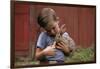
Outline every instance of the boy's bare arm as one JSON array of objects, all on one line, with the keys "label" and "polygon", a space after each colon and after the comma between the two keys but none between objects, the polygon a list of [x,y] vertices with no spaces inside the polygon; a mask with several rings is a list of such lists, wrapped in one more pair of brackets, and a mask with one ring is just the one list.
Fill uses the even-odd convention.
[{"label": "boy's bare arm", "polygon": [[35,60],[40,59],[38,58],[43,56],[43,51],[42,53],[43,49],[39,48],[36,48],[35,59]]},{"label": "boy's bare arm", "polygon": [[49,47],[44,48],[46,49],[36,48],[36,52],[35,57],[36,60],[44,56],[54,56],[55,54],[55,50],[53,46],[47,46]]}]

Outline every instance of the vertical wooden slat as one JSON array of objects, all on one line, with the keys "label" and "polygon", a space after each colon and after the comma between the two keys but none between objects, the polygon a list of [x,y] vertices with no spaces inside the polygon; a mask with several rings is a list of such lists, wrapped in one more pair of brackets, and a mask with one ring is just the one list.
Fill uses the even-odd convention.
[{"label": "vertical wooden slat", "polygon": [[96,31],[93,29],[95,29],[93,25],[96,23],[92,20],[95,20],[95,17],[92,16],[96,13],[92,13],[92,8],[88,8],[84,7],[85,8],[80,8],[79,19],[79,33],[80,45],[83,45],[85,47],[89,47],[92,43],[93,39],[92,41],[92,38],[96,37],[92,35],[95,34],[92,32]]},{"label": "vertical wooden slat", "polygon": [[24,52],[25,53],[26,53],[27,56],[29,52],[29,46],[28,48],[29,44],[29,24],[28,26],[29,20],[29,5],[27,4],[15,3],[15,15],[14,13],[15,17],[15,47],[16,53],[15,51],[16,55],[19,55],[19,51],[21,55],[22,52],[22,55],[25,55],[25,54],[23,54],[23,50]]}]

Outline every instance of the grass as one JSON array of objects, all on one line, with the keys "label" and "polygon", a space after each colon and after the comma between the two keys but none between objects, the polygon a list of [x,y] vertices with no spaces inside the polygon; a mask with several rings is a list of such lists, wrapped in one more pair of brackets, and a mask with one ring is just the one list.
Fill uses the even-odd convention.
[{"label": "grass", "polygon": [[[65,58],[65,63],[74,63],[87,62],[94,61],[95,55],[95,50],[94,46],[92,46],[88,48],[78,48],[68,56],[66,57]],[[19,66],[32,65],[39,65],[39,62],[37,61],[18,61],[18,59],[15,63],[15,66]]]},{"label": "grass", "polygon": [[65,62],[68,63],[82,62],[87,62],[94,61],[95,56],[95,52],[94,47],[91,47],[87,48],[79,48],[75,51],[71,53],[69,57],[66,57]]}]

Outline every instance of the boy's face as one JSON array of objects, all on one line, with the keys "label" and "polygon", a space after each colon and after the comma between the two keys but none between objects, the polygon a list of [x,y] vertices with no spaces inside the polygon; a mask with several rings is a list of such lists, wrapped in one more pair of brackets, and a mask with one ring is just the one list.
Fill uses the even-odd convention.
[{"label": "boy's face", "polygon": [[52,28],[49,30],[45,30],[50,34],[48,35],[53,35],[54,36],[61,31],[60,30],[58,23],[59,25],[59,21],[54,22],[52,24]]}]

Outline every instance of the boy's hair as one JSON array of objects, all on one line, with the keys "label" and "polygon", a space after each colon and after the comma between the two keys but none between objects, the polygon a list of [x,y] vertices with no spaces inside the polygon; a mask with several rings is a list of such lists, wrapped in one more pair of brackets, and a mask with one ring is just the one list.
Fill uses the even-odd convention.
[{"label": "boy's hair", "polygon": [[38,19],[37,20],[39,25],[45,29],[50,29],[50,28],[52,25],[53,21],[57,21],[58,20],[58,16],[57,18],[55,11],[53,9],[49,8],[43,8],[39,15],[38,14]]}]

